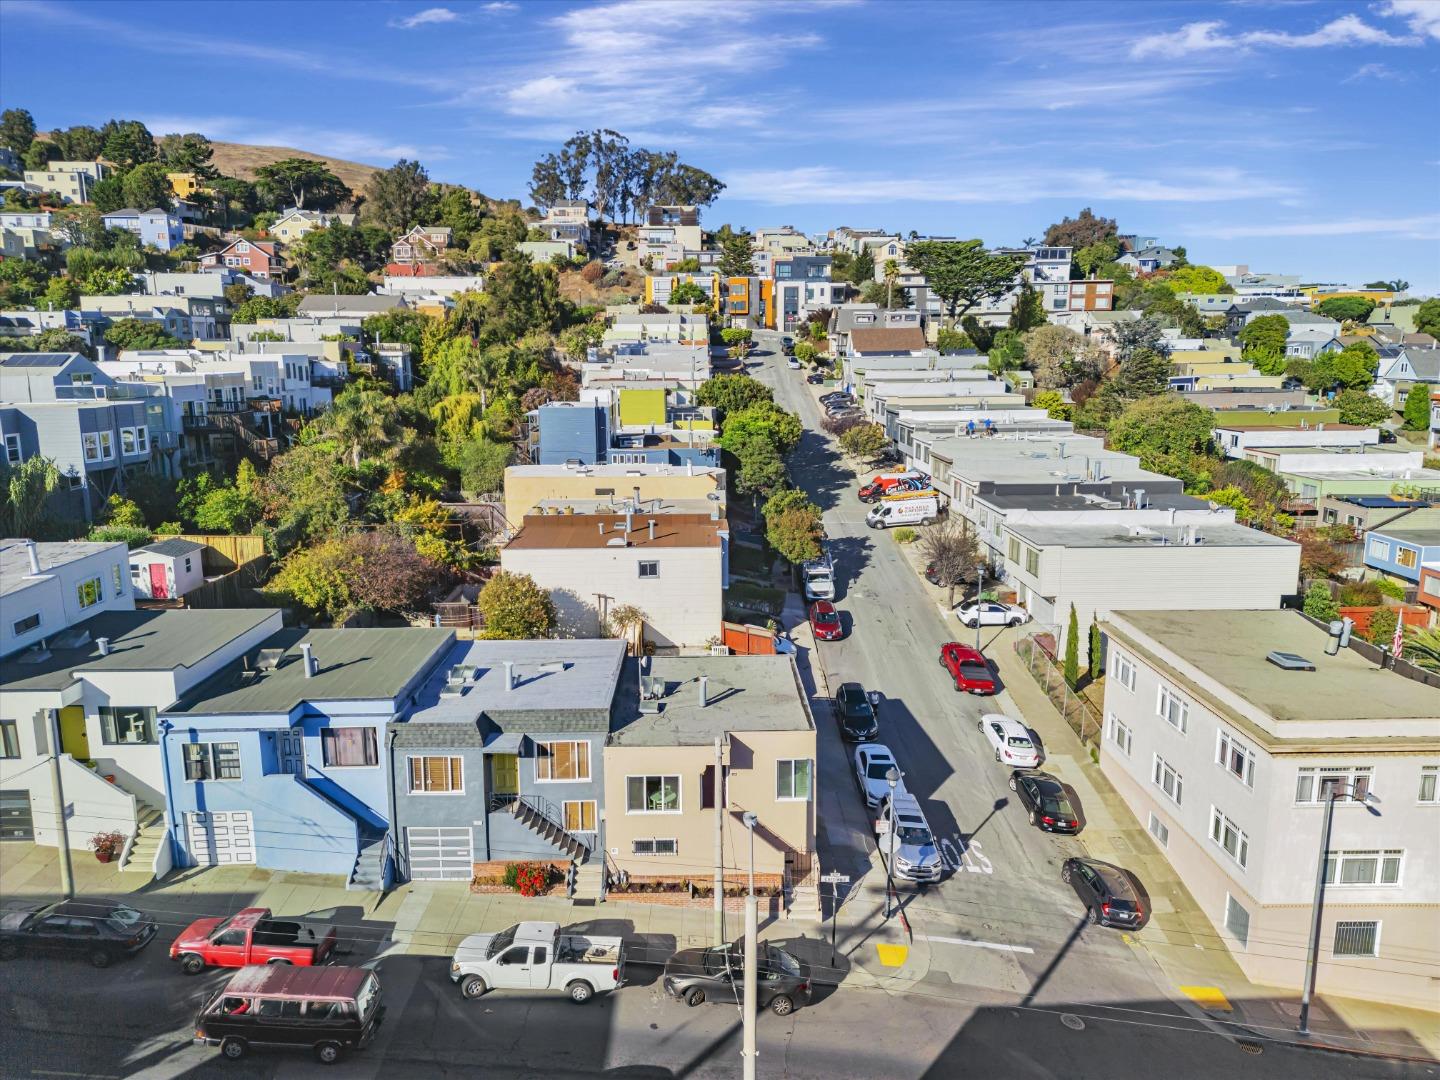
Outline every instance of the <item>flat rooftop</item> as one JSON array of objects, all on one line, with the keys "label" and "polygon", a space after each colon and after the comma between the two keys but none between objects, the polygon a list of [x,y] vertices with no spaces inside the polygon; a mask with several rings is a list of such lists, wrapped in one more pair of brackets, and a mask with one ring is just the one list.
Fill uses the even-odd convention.
[{"label": "flat rooftop", "polygon": [[[998,494],[980,493],[975,497],[1000,510],[1024,510],[1058,512],[1115,510],[1125,508],[1118,496],[1110,497],[1098,495],[1034,493]],[[1146,510],[1209,510],[1208,500],[1179,493],[1164,493],[1146,494]]]},{"label": "flat rooftop", "polygon": [[570,475],[577,477],[671,476],[723,474],[724,470],[720,467],[696,465],[692,467],[663,464],[597,464],[580,466],[554,465],[523,465],[511,466],[506,469],[506,475],[521,478],[532,477],[545,478]]},{"label": "flat rooftop", "polygon": [[1218,521],[1194,526],[1204,542],[1196,545],[1185,545],[1186,525],[1149,525],[1130,528],[1120,525],[1044,525],[1007,522],[1007,529],[1036,546],[1056,546],[1074,548],[1177,548],[1187,550],[1224,547],[1296,547],[1291,541],[1234,523]]},{"label": "flat rooftop", "polygon": [[1256,431],[1273,433],[1286,432],[1294,433],[1303,431],[1321,435],[1332,432],[1357,432],[1377,429],[1367,425],[1351,425],[1339,423],[1307,424],[1303,426],[1299,424],[1291,425],[1248,425],[1216,422],[1215,430],[1242,432]]},{"label": "flat rooftop", "polygon": [[[1440,718],[1440,693],[1432,687],[1379,668],[1353,650],[1345,649],[1334,657],[1325,654],[1328,635],[1296,612],[1279,610],[1249,611],[1114,611],[1112,618],[1123,635],[1127,623],[1277,721],[1339,721]],[[1275,650],[1294,653],[1315,663],[1316,671],[1284,671],[1266,660],[1266,654]]]},{"label": "flat rooftop", "polygon": [[[266,639],[245,658],[253,670],[260,649],[283,649],[282,661],[274,670],[246,672],[238,660],[208,679],[167,710],[167,714],[287,714],[305,700],[385,700],[395,698],[415,676],[437,659],[454,635],[449,629],[401,628],[284,629]],[[310,679],[304,675],[301,644],[310,643],[319,671]]]},{"label": "flat rooftop", "polygon": [[[123,542],[99,542],[70,541],[66,542],[36,542],[35,546],[41,569],[41,576],[49,576],[55,569],[87,557],[109,551],[119,555],[125,554],[126,548]],[[0,597],[28,587],[40,578],[30,576],[31,572],[26,540],[22,538],[0,539]]]},{"label": "flat rooftop", "polygon": [[[720,532],[728,528],[725,518],[713,519],[707,514],[659,514],[651,516],[641,513],[632,516],[630,532],[626,532],[626,515],[620,514],[545,516],[528,515],[524,517],[520,531],[506,546],[506,550],[603,548],[624,546],[640,548],[691,548],[720,546]],[[655,522],[653,540],[650,535],[650,520]]]},{"label": "flat rooftop", "polygon": [[[61,690],[73,683],[75,671],[171,671],[199,664],[220,648],[279,615],[276,609],[227,609],[153,611],[112,611],[100,613],[48,638],[48,656],[25,649],[0,661],[0,689],[11,692]],[[110,654],[102,656],[96,643],[102,637],[110,640]],[[87,641],[67,648],[66,641],[80,639],[88,633]]]},{"label": "flat rooftop", "polygon": [[[715,737],[733,731],[813,731],[815,726],[790,655],[662,657],[650,657],[648,675],[665,680],[665,693],[658,712],[640,712],[638,660],[626,660],[620,703],[614,712],[608,744],[619,746],[688,746],[713,744]],[[699,705],[699,677],[706,676],[707,706]]]}]

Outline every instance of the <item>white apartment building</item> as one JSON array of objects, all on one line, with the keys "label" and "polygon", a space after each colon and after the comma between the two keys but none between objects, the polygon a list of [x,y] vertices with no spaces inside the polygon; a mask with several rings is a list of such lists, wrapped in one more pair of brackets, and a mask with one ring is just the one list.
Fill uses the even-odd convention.
[{"label": "white apartment building", "polygon": [[[1379,666],[1350,648],[1327,656],[1328,634],[1294,611],[1160,611],[1114,611],[1102,627],[1108,638],[1102,769],[1178,872],[1248,979],[1297,993],[1303,982],[1327,793],[1337,783],[1376,793],[1379,816],[1345,799],[1334,810],[1318,961],[1319,991],[1434,1010],[1440,959],[1440,690]],[[1274,651],[1299,656],[1315,670],[1286,669],[1266,659]]]},{"label": "white apartment building", "polygon": [[1213,434],[1214,441],[1226,457],[1243,459],[1247,457],[1246,451],[1255,448],[1294,447],[1309,447],[1317,449],[1374,446],[1379,444],[1379,428],[1352,425],[1319,423],[1312,425],[1302,420],[1300,425],[1292,428],[1271,426],[1229,425],[1216,424]]},{"label": "white apartment building", "polygon": [[26,170],[23,174],[24,182],[36,185],[42,190],[57,193],[67,205],[89,202],[90,190],[94,183],[106,177],[110,167],[100,162],[85,162],[50,161],[44,170]]}]

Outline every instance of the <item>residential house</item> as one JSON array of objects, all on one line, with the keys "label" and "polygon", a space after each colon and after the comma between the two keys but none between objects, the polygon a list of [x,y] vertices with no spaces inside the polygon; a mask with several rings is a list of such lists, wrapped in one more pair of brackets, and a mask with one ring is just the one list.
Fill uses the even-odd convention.
[{"label": "residential house", "polygon": [[418,693],[415,707],[389,723],[386,743],[393,788],[393,831],[400,861],[399,876],[413,881],[444,880],[470,881],[490,864],[518,861],[590,862],[588,900],[598,899],[606,840],[605,745],[616,703],[627,646],[619,639],[596,640],[473,641],[456,643]]},{"label": "residential house", "polygon": [[453,238],[452,229],[447,226],[426,226],[416,225],[392,243],[390,261],[385,272],[390,275],[409,274],[434,274],[439,272],[440,266],[448,257]]},{"label": "residential house", "polygon": [[1260,299],[1280,300],[1289,307],[1302,307],[1308,305],[1308,300],[1299,288],[1301,279],[1297,276],[1250,272],[1247,267],[1240,273],[1225,276],[1227,283],[1234,289],[1238,302]]},{"label": "residential house", "polygon": [[[714,273],[683,272],[685,273],[647,274],[644,285],[643,302],[647,304],[667,305],[671,303],[671,294],[676,285],[683,284],[693,285],[704,292],[706,307],[712,304],[717,291],[721,289],[720,274]],[[744,282],[749,279],[741,278],[736,280]]]},{"label": "residential house", "polygon": [[1053,420],[1045,409],[972,407],[946,410],[905,408],[905,401],[893,406],[887,406],[882,424],[907,469],[944,474],[954,453],[963,453],[963,444],[979,439],[1070,435],[1074,427],[1069,421]]},{"label": "residential house", "polygon": [[428,313],[441,314],[447,311],[456,297],[465,292],[481,292],[484,288],[484,279],[480,274],[419,276],[407,275],[386,275],[378,292],[405,297],[406,303]]},{"label": "residential house", "polygon": [[1380,345],[1377,349],[1380,360],[1372,393],[1398,411],[1403,409],[1411,389],[1417,384],[1427,384],[1433,387],[1440,386],[1440,347],[1427,347],[1392,345]]},{"label": "residential house", "polygon": [[1327,352],[1338,350],[1342,348],[1338,335],[1335,330],[1323,325],[1292,325],[1286,340],[1286,355],[1289,357],[1308,360],[1313,359]]},{"label": "residential house", "polygon": [[637,313],[616,314],[604,332],[602,345],[611,345],[630,342],[657,342],[709,346],[709,323],[705,314],[685,313]]},{"label": "residential house", "polygon": [[363,319],[370,316],[406,307],[406,301],[403,296],[382,294],[362,294],[356,295],[334,294],[312,294],[304,297],[298,306],[297,315],[303,318],[322,318],[328,316],[334,318]]},{"label": "residential house", "polygon": [[643,385],[634,387],[605,387],[584,391],[597,396],[595,400],[549,403],[529,413],[529,457],[539,465],[641,464],[719,466],[719,448],[714,442],[714,421],[707,411],[682,403],[666,404],[664,424],[631,425],[623,431],[619,415],[620,393],[654,394],[670,392]]},{"label": "residential house", "polygon": [[914,325],[904,321],[895,326],[869,326],[857,325],[848,334],[847,355],[863,358],[900,356],[919,356],[927,353],[928,345],[924,332],[919,326],[917,321]]},{"label": "residential house", "polygon": [[391,782],[387,726],[412,707],[412,699],[450,652],[455,636],[448,630],[407,628],[277,629],[178,697],[158,715],[165,787],[170,799],[168,818],[177,867],[246,863],[268,869],[342,875],[350,887],[381,891],[394,879],[395,857],[389,802]]},{"label": "residential house", "polygon": [[554,241],[570,241],[582,250],[587,249],[590,243],[589,206],[585,200],[561,200],[548,207],[543,218],[537,225],[545,234],[547,239]]},{"label": "residential house", "polygon": [[827,331],[831,352],[838,357],[847,357],[853,354],[852,335],[856,329],[922,329],[921,313],[912,309],[884,309],[875,304],[845,303],[833,309]]},{"label": "residential house", "polygon": [[184,243],[184,228],[181,219],[170,210],[159,208],[153,208],[148,210],[122,209],[103,215],[102,220],[108,228],[127,230],[137,236],[143,246],[150,246],[167,253]]},{"label": "residential house", "polygon": [[283,211],[277,219],[266,230],[269,235],[287,244],[297,243],[309,232],[334,225],[354,226],[357,220],[357,215],[349,213],[340,213],[301,209],[292,207]]},{"label": "residential house", "polygon": [[717,507],[711,514],[610,514],[543,516],[525,515],[519,532],[501,549],[501,566],[505,571],[528,574],[549,593],[556,606],[561,634],[572,637],[598,637],[605,632],[614,609],[632,605],[644,613],[644,637],[660,648],[702,649],[719,634],[723,613],[723,591],[728,585],[729,526]]},{"label": "residential house", "polygon": [[661,268],[684,258],[687,251],[697,251],[703,247],[703,234],[700,224],[700,211],[696,205],[656,205],[646,208],[644,220],[638,231],[641,259],[650,258],[656,267]]},{"label": "residential house", "polygon": [[[532,263],[541,264],[548,263],[558,259],[569,261],[578,258],[581,254],[581,248],[572,240],[566,239],[554,240],[546,239],[521,241],[515,245],[516,251],[530,259]],[[386,273],[393,273],[406,264],[391,263],[386,269]],[[434,268],[434,264],[416,264]],[[424,272],[435,272],[431,269]]]},{"label": "residential house", "polygon": [[730,276],[720,281],[721,314],[726,326],[734,328],[755,329],[771,327],[773,319],[775,284],[767,269],[763,275],[759,273],[746,276]]},{"label": "residential house", "polygon": [[932,350],[915,357],[907,355],[858,357],[852,352],[843,359],[842,382],[850,392],[860,391],[869,383],[882,380],[884,373],[925,368],[938,374],[971,371],[984,373],[979,377],[988,378],[987,358],[972,350],[942,355]]},{"label": "residential house", "polygon": [[593,359],[580,363],[582,400],[592,399],[584,391],[597,387],[659,386],[670,389],[694,391],[710,376],[715,365],[708,345],[645,341],[641,342],[620,342],[592,350]]},{"label": "residential house", "polygon": [[1412,492],[1417,499],[1431,494],[1440,499],[1440,470],[1424,468],[1422,451],[1411,451],[1388,445],[1337,448],[1285,447],[1255,448],[1246,451],[1243,459],[1260,465],[1280,477],[1295,497],[1289,507],[1290,512],[1314,512],[1326,499],[1353,496],[1387,496],[1401,491]]},{"label": "residential house", "polygon": [[195,172],[175,172],[166,174],[166,178],[175,197],[181,200],[191,200],[196,194],[208,191],[208,187]]},{"label": "residential house", "polygon": [[792,226],[787,225],[775,228],[757,228],[753,234],[753,247],[758,250],[779,254],[807,252],[813,249],[814,245],[809,237]]},{"label": "residential house", "polygon": [[1402,513],[1415,509],[1423,509],[1436,505],[1437,498],[1411,498],[1387,494],[1359,495],[1327,494],[1318,499],[1318,520],[1323,524],[1349,524],[1359,535],[1373,528],[1379,528]]},{"label": "residential house", "polygon": [[846,283],[831,282],[832,258],[828,255],[809,254],[777,256],[771,260],[773,297],[768,310],[768,328],[792,332],[813,313],[828,309],[843,301],[848,289]]},{"label": "residential house", "polygon": [[[1272,986],[1304,986],[1322,831],[1331,839],[1325,858],[1326,899],[1320,915],[1317,991],[1427,1009],[1434,1001],[1433,969],[1413,958],[1440,954],[1440,924],[1433,915],[1440,900],[1440,692],[1362,655],[1356,642],[1334,654],[1326,630],[1294,611],[1184,610],[1114,610],[1106,622],[1105,734],[1099,745],[1101,768],[1174,868],[1247,979]],[[1339,784],[1358,795],[1373,792],[1383,800],[1378,817],[1351,798],[1334,802],[1333,830],[1324,829],[1331,794]]]},{"label": "residential house", "polygon": [[109,175],[110,167],[102,162],[66,161],[51,161],[43,170],[25,170],[23,174],[24,183],[37,185],[41,190],[56,193],[64,204],[79,204],[89,202],[91,187],[98,181],[104,179]]},{"label": "residential house", "polygon": [[1114,279],[1091,279],[1073,280],[1068,283],[1067,307],[1061,309],[1058,302],[1060,298],[1057,291],[1052,286],[1047,311],[1062,310],[1071,312],[1084,311],[1111,311],[1114,306]]},{"label": "residential house", "polygon": [[1225,457],[1243,459],[1249,450],[1260,448],[1293,447],[1328,448],[1350,448],[1379,445],[1379,432],[1377,428],[1354,425],[1318,423],[1312,426],[1303,419],[1293,426],[1217,423],[1213,431],[1213,438]]},{"label": "residential house", "polygon": [[1421,565],[1440,561],[1440,507],[1427,507],[1398,512],[1384,523],[1372,526],[1364,536],[1364,565],[1378,574],[1397,579],[1406,584],[1418,585]]},{"label": "residential house", "polygon": [[522,465],[506,468],[504,486],[505,518],[517,528],[527,514],[567,512],[573,506],[576,512],[592,512],[602,507],[621,508],[628,503],[637,514],[676,504],[720,505],[722,516],[727,502],[726,474],[721,467],[633,464],[616,465],[592,464],[582,466],[562,464],[558,465]]},{"label": "residential house", "polygon": [[262,279],[267,279],[282,276],[286,269],[285,258],[279,254],[277,242],[252,240],[240,238],[230,242],[218,250],[201,255],[199,262],[201,267],[228,267],[242,271]]},{"label": "residential house", "polygon": [[165,540],[155,542],[129,552],[129,563],[134,595],[154,600],[177,600],[206,582],[202,566],[203,544],[177,537]]},{"label": "residential house", "polygon": [[1137,273],[1152,273],[1158,270],[1167,269],[1176,263],[1178,257],[1172,249],[1159,246],[1152,246],[1126,252],[1116,260],[1117,265],[1122,265]]},{"label": "residential house", "polygon": [[867,387],[861,406],[872,422],[883,423],[888,410],[935,411],[947,413],[955,423],[964,423],[968,410],[985,409],[1005,409],[1025,407],[1024,395],[1012,392],[1005,383],[992,379],[961,378],[941,381],[915,381],[877,382]]},{"label": "residential house", "polygon": [[[662,656],[626,662],[626,678],[605,750],[605,844],[610,867],[630,883],[708,884],[714,879],[717,839],[723,879],[728,887],[747,882],[752,859],[756,886],[785,890],[793,903],[814,868],[818,793],[816,724],[791,655],[750,656]],[[752,837],[743,820],[748,812],[757,817]]]},{"label": "residential house", "polygon": [[1430,624],[1432,628],[1440,624],[1440,560],[1422,563],[1417,593],[1417,602],[1431,608]]}]

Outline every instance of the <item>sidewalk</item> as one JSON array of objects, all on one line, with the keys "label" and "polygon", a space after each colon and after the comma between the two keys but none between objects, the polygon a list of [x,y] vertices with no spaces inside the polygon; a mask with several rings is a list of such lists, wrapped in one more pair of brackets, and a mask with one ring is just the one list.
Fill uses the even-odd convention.
[{"label": "sidewalk", "polygon": [[1329,996],[1318,997],[1311,1010],[1311,1039],[1298,1037],[1298,988],[1272,988],[1251,983],[1219,940],[1216,930],[1150,837],[1046,695],[1014,650],[1014,641],[1026,631],[1024,627],[988,632],[986,654],[996,665],[1006,689],[998,698],[1006,712],[1023,719],[1041,739],[1045,750],[1044,768],[1075,788],[1087,819],[1081,841],[1091,856],[1131,869],[1143,882],[1152,902],[1152,919],[1142,932],[1125,939],[1148,953],[1170,988],[1171,996],[1197,1014],[1233,1028],[1237,1038],[1256,1037],[1366,1054],[1440,1058],[1440,1014]]}]

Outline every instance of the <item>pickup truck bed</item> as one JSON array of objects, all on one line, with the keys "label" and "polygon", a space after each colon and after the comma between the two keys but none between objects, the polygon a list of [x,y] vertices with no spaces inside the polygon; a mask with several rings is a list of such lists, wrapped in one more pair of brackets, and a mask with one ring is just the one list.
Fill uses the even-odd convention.
[{"label": "pickup truck bed", "polygon": [[562,935],[556,939],[556,961],[564,963],[588,963],[613,965],[619,960],[621,949],[617,939],[595,941],[582,936]]}]

